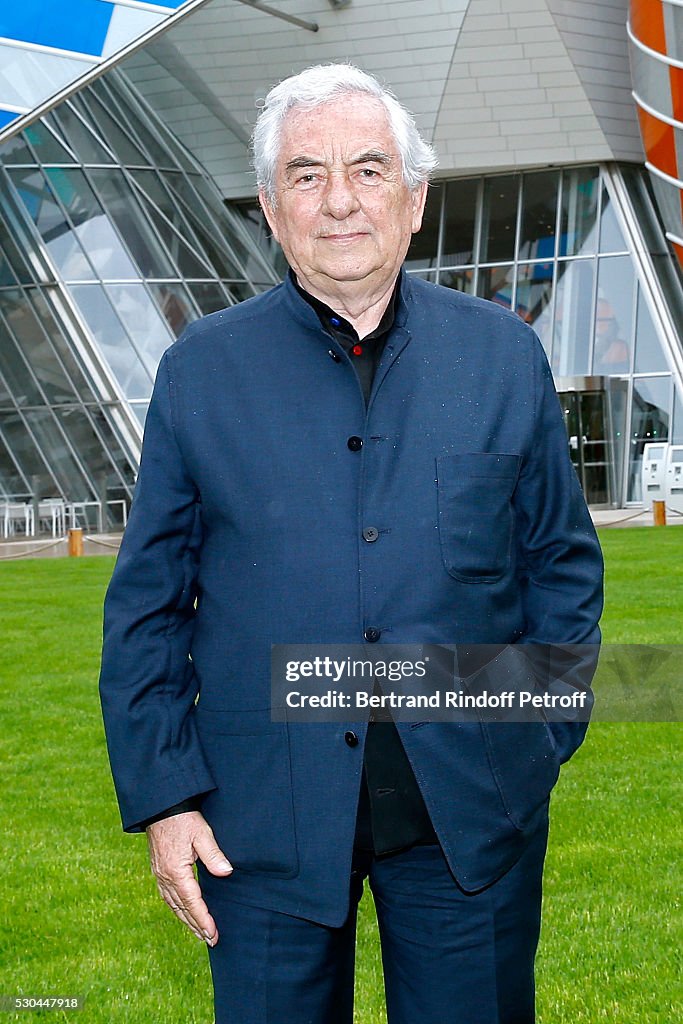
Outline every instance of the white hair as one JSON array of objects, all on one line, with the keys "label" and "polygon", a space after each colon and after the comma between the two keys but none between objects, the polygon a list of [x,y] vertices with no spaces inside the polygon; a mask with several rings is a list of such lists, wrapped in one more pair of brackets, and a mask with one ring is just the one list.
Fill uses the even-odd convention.
[{"label": "white hair", "polygon": [[295,107],[312,109],[348,93],[360,93],[374,97],[382,103],[386,111],[393,136],[401,157],[404,181],[411,190],[428,181],[438,161],[432,146],[421,137],[411,113],[375,77],[348,63],[332,63],[312,66],[284,80],[270,90],[264,101],[256,122],[252,137],[253,162],[258,185],[263,191],[271,206],[275,206],[276,192],[275,185],[283,122],[288,112]]}]

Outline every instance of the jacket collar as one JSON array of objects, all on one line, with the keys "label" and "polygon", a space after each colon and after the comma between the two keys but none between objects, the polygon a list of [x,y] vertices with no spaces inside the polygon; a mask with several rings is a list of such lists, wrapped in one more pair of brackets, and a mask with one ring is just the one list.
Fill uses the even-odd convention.
[{"label": "jacket collar", "polygon": [[[319,333],[321,329],[321,324],[318,314],[309,301],[302,296],[293,278],[293,273],[289,271],[282,286],[285,304],[296,321],[305,327]],[[395,313],[391,334],[397,328],[405,327],[408,317],[409,302],[411,297],[411,282],[403,267],[399,272],[397,293],[395,301]]]}]

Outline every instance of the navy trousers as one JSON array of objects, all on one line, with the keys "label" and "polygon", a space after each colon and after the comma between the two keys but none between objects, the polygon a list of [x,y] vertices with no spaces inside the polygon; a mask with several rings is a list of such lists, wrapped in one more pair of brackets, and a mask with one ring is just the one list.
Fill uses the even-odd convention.
[{"label": "navy trousers", "polygon": [[375,900],[381,944],[388,1024],[532,1024],[534,1020],[534,959],[540,930],[542,873],[547,839],[547,818],[516,865],[492,886],[470,896],[457,886],[439,846],[418,846],[396,854],[379,857],[359,853],[354,859],[351,885],[351,910],[342,928],[331,928],[283,914],[213,898],[209,904],[220,931],[219,943],[209,953],[214,986],[216,1024],[353,1024],[355,937],[357,910],[366,876]]}]

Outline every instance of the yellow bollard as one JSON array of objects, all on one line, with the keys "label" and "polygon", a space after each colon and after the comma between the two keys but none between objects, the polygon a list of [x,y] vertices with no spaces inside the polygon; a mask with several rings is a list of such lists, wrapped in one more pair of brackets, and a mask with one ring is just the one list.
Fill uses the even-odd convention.
[{"label": "yellow bollard", "polygon": [[68,550],[69,556],[78,557],[83,556],[83,532],[81,528],[72,528],[68,530]]},{"label": "yellow bollard", "polygon": [[652,506],[653,510],[653,526],[666,526],[666,517],[665,502],[660,500],[653,500]]}]

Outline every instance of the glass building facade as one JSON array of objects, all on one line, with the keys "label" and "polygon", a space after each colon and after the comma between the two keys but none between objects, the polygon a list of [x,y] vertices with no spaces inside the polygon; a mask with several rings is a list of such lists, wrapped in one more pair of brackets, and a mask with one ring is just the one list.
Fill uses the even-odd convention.
[{"label": "glass building facade", "polygon": [[589,503],[599,507],[641,502],[641,464],[644,444],[657,439],[683,443],[683,409],[677,364],[683,320],[683,296],[678,270],[655,211],[646,176],[639,168],[610,165],[500,174],[435,183],[430,189],[423,230],[416,236],[408,256],[408,270],[432,281],[480,296],[514,311],[538,333],[550,361],[564,411],[571,453]]},{"label": "glass building facade", "polygon": [[144,418],[159,357],[191,320],[244,299],[277,282],[278,276],[254,240],[242,215],[227,208],[211,182],[117,72],[109,73],[0,147],[0,501],[61,497],[71,502],[108,501],[112,516],[120,499],[129,500],[137,466]]}]

